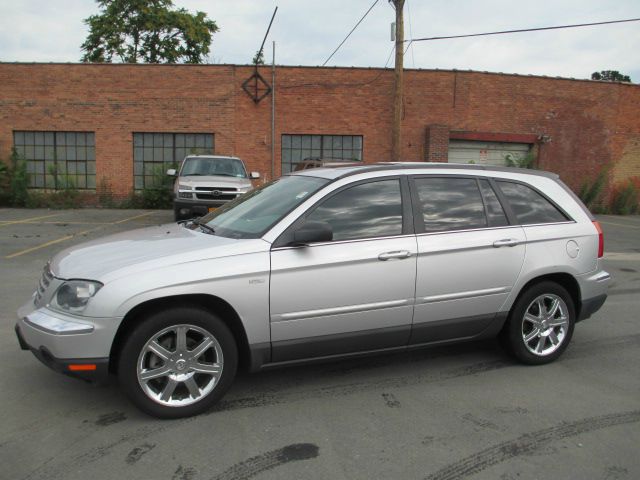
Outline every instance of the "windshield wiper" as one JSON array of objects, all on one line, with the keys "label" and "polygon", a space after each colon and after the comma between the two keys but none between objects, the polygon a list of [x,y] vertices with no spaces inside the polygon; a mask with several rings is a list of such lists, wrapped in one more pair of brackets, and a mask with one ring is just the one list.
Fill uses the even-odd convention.
[{"label": "windshield wiper", "polygon": [[203,222],[200,222],[199,219],[195,219],[191,222],[196,225],[197,225],[202,228],[202,229],[207,231],[211,234],[215,235],[215,229],[207,224]]}]

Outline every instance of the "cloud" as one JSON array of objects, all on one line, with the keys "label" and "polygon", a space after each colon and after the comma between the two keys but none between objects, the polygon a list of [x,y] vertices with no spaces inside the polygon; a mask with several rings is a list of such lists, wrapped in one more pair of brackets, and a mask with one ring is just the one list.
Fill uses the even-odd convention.
[{"label": "cloud", "polygon": [[[405,67],[414,68],[467,69],[581,78],[588,78],[594,70],[615,69],[632,75],[633,80],[640,81],[640,46],[639,23],[454,40],[424,42],[413,44],[405,59]],[[276,63],[291,65],[321,65],[369,7],[373,0],[326,0],[319,2],[304,0],[173,0],[176,6],[205,12],[218,23],[221,31],[213,36],[211,63],[249,63],[260,45],[275,6],[280,7],[264,50],[267,63],[271,61],[271,41],[276,40]],[[620,0],[614,3],[604,0],[540,0],[536,2],[449,0],[407,0],[408,7],[405,11],[405,36],[410,39],[410,31],[417,37],[471,33],[509,29],[591,22],[640,16],[637,0]],[[97,4],[86,0],[68,0],[63,3],[44,0],[25,0],[18,2],[5,2],[0,9],[0,61],[60,61],[77,62],[81,55],[80,46],[88,32],[82,20],[98,11]],[[391,50],[390,25],[396,15],[387,0],[380,0],[367,17],[328,64],[341,66],[382,67]]]}]

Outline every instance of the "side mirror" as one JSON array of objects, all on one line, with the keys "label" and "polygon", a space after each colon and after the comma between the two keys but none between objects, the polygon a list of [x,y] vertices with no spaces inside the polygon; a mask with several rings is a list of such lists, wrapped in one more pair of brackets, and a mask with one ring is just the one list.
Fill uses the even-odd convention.
[{"label": "side mirror", "polygon": [[250,178],[253,179],[258,179],[260,178],[260,174],[261,173],[253,171],[255,172],[250,172]]},{"label": "side mirror", "polygon": [[176,176],[176,169],[168,169],[166,173],[169,176]]},{"label": "side mirror", "polygon": [[327,242],[333,240],[333,233],[331,225],[325,222],[315,222],[311,221],[305,223],[297,230],[293,234],[293,245],[305,245],[317,242]]}]

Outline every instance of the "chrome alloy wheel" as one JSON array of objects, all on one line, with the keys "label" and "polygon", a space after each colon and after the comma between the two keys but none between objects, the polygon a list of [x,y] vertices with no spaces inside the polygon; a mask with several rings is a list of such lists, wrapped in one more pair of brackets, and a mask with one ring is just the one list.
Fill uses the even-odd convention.
[{"label": "chrome alloy wheel", "polygon": [[556,294],[542,294],[534,299],[527,308],[522,323],[522,339],[528,351],[537,356],[547,356],[556,351],[562,344],[567,334],[569,327],[569,310],[564,300]]},{"label": "chrome alloy wheel", "polygon": [[221,346],[214,336],[203,328],[194,325],[182,324],[165,328],[151,337],[142,348],[137,364],[137,378],[140,386],[147,396],[161,405],[172,407],[181,407],[193,404],[208,395],[216,386],[222,374],[224,362]]}]

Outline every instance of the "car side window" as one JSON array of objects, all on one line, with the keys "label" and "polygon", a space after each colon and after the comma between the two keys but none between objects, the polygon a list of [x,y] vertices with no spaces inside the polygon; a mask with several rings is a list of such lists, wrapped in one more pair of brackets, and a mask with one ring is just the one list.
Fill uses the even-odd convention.
[{"label": "car side window", "polygon": [[422,177],[414,180],[419,200],[425,232],[437,232],[466,229],[483,228],[488,226],[483,201],[475,178],[435,177]]},{"label": "car side window", "polygon": [[307,221],[319,221],[329,223],[333,230],[333,240],[338,241],[398,235],[402,234],[402,203],[399,179],[393,179],[360,184],[343,190],[324,201],[307,217]]},{"label": "car side window", "polygon": [[479,183],[484,203],[489,226],[492,227],[505,226],[509,224],[506,215],[500,202],[496,194],[490,185],[488,180],[480,178]]},{"label": "car side window", "polygon": [[533,189],[523,184],[505,181],[498,181],[497,183],[507,200],[519,223],[524,225],[529,224],[552,223],[568,221],[567,217],[556,207],[548,200]]}]

